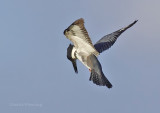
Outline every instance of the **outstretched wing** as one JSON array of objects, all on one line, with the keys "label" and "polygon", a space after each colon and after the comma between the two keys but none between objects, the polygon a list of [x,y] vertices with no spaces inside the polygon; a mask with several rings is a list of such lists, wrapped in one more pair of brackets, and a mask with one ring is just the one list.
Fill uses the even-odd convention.
[{"label": "outstretched wing", "polygon": [[119,36],[126,30],[135,24],[138,20],[135,21],[129,25],[112,33],[105,36],[100,39],[94,46],[99,53],[101,53],[106,50],[110,48],[116,41]]},{"label": "outstretched wing", "polygon": [[96,49],[95,49],[89,36],[87,31],[84,26],[84,21],[81,17],[81,19],[79,19],[74,22],[64,31],[64,35],[70,40],[72,41],[75,47],[75,48],[79,49],[83,51],[84,50],[88,52],[88,53],[92,53],[97,56],[99,54]]}]

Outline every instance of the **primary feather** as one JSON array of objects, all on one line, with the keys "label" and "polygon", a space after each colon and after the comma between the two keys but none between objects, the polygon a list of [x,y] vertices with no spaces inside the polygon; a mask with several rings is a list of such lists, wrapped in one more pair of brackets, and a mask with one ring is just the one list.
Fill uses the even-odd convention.
[{"label": "primary feather", "polygon": [[99,53],[101,53],[106,50],[110,48],[116,41],[119,36],[126,30],[134,25],[138,20],[135,21],[127,26],[116,31],[101,38],[94,46]]},{"label": "primary feather", "polygon": [[89,53],[93,54],[97,56],[99,55],[99,52],[95,49],[89,36],[87,31],[84,26],[84,21],[81,17],[81,19],[79,19],[74,22],[64,31],[64,35],[70,40],[72,41],[76,49],[80,51],[85,51]]}]

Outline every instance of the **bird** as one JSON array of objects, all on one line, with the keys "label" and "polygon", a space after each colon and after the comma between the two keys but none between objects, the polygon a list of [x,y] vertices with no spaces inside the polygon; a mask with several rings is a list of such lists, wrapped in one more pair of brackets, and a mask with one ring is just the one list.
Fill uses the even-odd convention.
[{"label": "bird", "polygon": [[63,32],[67,39],[69,39],[73,44],[74,45],[70,44],[69,45],[67,49],[67,57],[72,63],[75,73],[79,73],[78,72],[76,61],[77,59],[88,68],[90,72],[90,76],[89,80],[92,81],[93,81],[94,84],[101,86],[105,86],[109,88],[112,88],[112,84],[109,81],[104,74],[102,70],[102,67],[97,57],[104,51],[109,49],[116,41],[119,36],[126,30],[134,25],[138,20],[136,20],[127,26],[120,29],[114,32],[104,36],[98,41],[93,45],[93,44],[86,29],[84,25],[84,20],[85,19],[81,18],[72,23],[68,28],[63,31],[65,32]]}]

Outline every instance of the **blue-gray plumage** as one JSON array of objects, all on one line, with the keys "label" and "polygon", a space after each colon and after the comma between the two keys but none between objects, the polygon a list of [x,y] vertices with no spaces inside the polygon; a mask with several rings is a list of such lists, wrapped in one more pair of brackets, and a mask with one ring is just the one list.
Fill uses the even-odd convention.
[{"label": "blue-gray plumage", "polygon": [[96,43],[94,46],[99,53],[101,53],[106,50],[110,48],[116,41],[119,36],[126,30],[134,25],[138,20],[135,21],[129,25],[114,32],[103,37],[97,42]]},{"label": "blue-gray plumage", "polygon": [[132,26],[137,22],[137,20],[125,27],[114,32],[103,37],[94,45],[92,43],[91,39],[90,39],[87,31],[84,26],[84,20],[81,18],[72,23],[64,32],[64,34],[68,39],[72,41],[74,45],[70,44],[67,50],[67,58],[72,62],[75,72],[78,73],[78,71],[76,63],[76,59],[78,59],[88,68],[91,73],[89,81],[90,80],[97,85],[103,86],[107,86],[109,88],[113,87],[112,86],[112,85],[104,75],[101,65],[97,58],[98,55],[104,51],[110,48],[115,42],[120,35],[126,30]]},{"label": "blue-gray plumage", "polygon": [[104,75],[104,74],[102,70],[101,64],[100,63],[95,55],[92,55],[88,56],[88,61],[87,62],[88,64],[91,68],[91,72],[89,80],[96,84],[97,85],[103,86],[107,86],[109,89],[110,87],[111,89],[112,85]]}]

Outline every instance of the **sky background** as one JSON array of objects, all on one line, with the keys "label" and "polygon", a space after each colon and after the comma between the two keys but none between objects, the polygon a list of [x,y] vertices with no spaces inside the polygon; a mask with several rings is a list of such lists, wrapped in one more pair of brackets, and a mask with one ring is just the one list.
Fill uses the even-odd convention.
[{"label": "sky background", "polygon": [[[160,1],[158,0],[108,0],[24,0],[1,0],[0,3],[0,112],[3,113],[156,113],[160,112],[160,37],[159,33],[160,19]],[[85,22],[85,26],[88,31],[91,38],[94,43],[107,34],[117,30],[131,23],[137,19],[139,20],[134,26],[123,33],[112,47],[107,51],[103,52],[98,58],[101,63],[105,75],[113,85],[113,88],[109,89],[106,87],[97,86],[89,81],[90,74],[87,68],[78,61],[78,67],[79,73],[76,75],[70,62],[66,57],[66,50],[70,42],[63,34],[63,31],[73,22],[80,18],[84,18]]]}]

